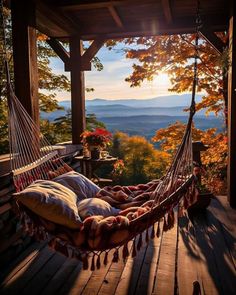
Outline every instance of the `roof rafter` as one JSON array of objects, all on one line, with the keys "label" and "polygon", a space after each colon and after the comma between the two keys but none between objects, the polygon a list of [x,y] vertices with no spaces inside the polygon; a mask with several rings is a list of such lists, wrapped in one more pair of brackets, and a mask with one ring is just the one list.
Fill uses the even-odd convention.
[{"label": "roof rafter", "polygon": [[166,20],[168,24],[172,23],[173,19],[171,11],[170,0],[161,0],[164,13]]},{"label": "roof rafter", "polygon": [[119,28],[123,28],[124,26],[120,17],[117,11],[114,7],[115,6],[109,5],[108,8],[109,11],[116,24]]}]

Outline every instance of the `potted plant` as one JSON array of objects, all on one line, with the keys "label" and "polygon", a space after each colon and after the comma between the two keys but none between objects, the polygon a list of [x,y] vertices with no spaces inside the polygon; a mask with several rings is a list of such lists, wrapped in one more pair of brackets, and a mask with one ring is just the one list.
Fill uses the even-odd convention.
[{"label": "potted plant", "polygon": [[197,198],[197,201],[188,208],[188,211],[197,211],[205,209],[209,206],[210,203],[212,198],[214,198],[214,194],[206,187],[206,185],[199,183],[197,183],[197,188],[199,192],[199,194]]},{"label": "potted plant", "polygon": [[91,154],[91,158],[95,159],[99,159],[100,157],[100,152],[101,150],[106,148],[111,142],[112,135],[108,130],[101,128],[96,128],[96,129],[92,131],[86,130],[81,134],[83,146],[89,150]]}]

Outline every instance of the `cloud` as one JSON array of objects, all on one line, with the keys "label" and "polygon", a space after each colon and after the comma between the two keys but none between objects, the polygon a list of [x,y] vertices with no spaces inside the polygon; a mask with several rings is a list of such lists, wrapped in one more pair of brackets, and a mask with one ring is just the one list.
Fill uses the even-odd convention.
[{"label": "cloud", "polygon": [[[168,78],[162,79],[158,82],[158,78],[151,82],[146,82],[142,83],[141,87],[130,88],[129,83],[124,81],[132,72],[132,65],[134,61],[126,59],[123,51],[119,49],[118,52],[110,51],[106,48],[102,48],[99,52],[98,56],[105,67],[100,73],[92,67],[92,71],[85,72],[85,86],[90,88],[91,87],[96,90],[93,92],[86,93],[86,98],[89,99],[97,98],[112,99],[125,99],[130,98],[141,99],[154,97],[169,94],[168,89],[170,85]],[[65,74],[69,79],[71,74],[64,72],[64,63],[58,58],[52,58],[50,66],[51,66],[55,74]],[[57,100],[65,100],[70,99],[71,95],[67,92],[57,92]]]}]

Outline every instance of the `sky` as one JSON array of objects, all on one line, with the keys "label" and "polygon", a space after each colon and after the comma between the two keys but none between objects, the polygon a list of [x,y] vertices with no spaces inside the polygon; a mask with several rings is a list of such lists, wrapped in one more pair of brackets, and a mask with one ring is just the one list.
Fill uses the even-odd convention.
[{"label": "sky", "polygon": [[[125,53],[122,51],[123,45],[122,43],[114,48],[116,49],[109,50],[102,46],[97,55],[105,68],[99,72],[92,67],[92,71],[85,71],[85,87],[94,88],[93,92],[86,93],[86,99],[91,99],[100,98],[113,100],[116,99],[128,99],[132,98],[139,99],[146,99],[171,94],[168,90],[170,84],[167,74],[162,73],[151,82],[144,82],[141,87],[137,87],[131,88],[128,82],[125,82],[125,78],[129,76],[132,72],[132,65],[134,60],[125,59]],[[62,62],[59,58],[53,58],[51,61],[51,66],[54,72],[57,73],[64,74],[70,77],[69,73],[64,72],[64,66]],[[66,92],[61,92],[57,94],[57,100],[70,100],[70,93]]]}]

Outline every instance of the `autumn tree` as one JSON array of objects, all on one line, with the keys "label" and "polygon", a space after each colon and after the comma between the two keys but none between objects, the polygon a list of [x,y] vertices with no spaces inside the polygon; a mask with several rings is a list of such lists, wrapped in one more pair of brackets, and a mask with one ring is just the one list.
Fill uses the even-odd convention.
[{"label": "autumn tree", "polygon": [[166,170],[170,162],[170,158],[169,154],[163,151],[156,150],[152,144],[147,141],[144,137],[138,136],[131,136],[131,137],[126,134],[121,132],[116,132],[113,137],[113,145],[111,153],[124,161],[125,172],[121,180],[122,184],[131,184],[144,183],[149,181],[155,179],[162,177]]},{"label": "autumn tree", "polygon": [[[203,181],[212,191],[217,193],[225,191],[226,179],[227,152],[227,139],[224,133],[217,133],[217,128],[211,128],[204,131],[196,128],[193,125],[192,131],[193,141],[200,141],[208,147],[208,149],[202,153],[201,159],[202,161],[203,167],[205,167],[203,175]],[[158,130],[155,135],[152,139],[155,142],[159,142],[162,150],[168,153],[173,155],[176,149],[181,142],[186,126],[180,122],[176,122],[176,123],[165,128]]]},{"label": "autumn tree", "polygon": [[[168,91],[178,93],[192,91],[193,73],[193,67],[194,57],[196,53],[195,43],[195,35],[180,35],[160,36],[148,38],[146,37],[125,40],[127,44],[136,44],[137,50],[133,45],[131,49],[126,49],[126,57],[130,59],[134,59],[138,62],[133,64],[133,72],[126,80],[133,87],[140,86],[145,79],[150,81],[162,71],[166,72],[170,78],[172,86]],[[202,101],[197,105],[197,109],[206,108],[208,113],[212,111],[217,114],[223,110],[226,102],[224,99],[223,84],[225,69],[227,66],[227,50],[220,56],[204,39],[200,39],[198,49],[198,84],[197,91],[206,93],[202,97]]]},{"label": "autumn tree", "polygon": [[[39,77],[39,106],[41,112],[51,112],[64,108],[58,105],[58,101],[57,92],[64,91],[70,91],[70,82],[66,75],[54,73],[50,66],[50,59],[58,57],[47,43],[47,37],[39,32],[38,31],[37,36],[38,75]],[[9,152],[7,114],[6,91],[6,77],[4,71],[4,53],[3,49],[6,49],[7,57],[9,61],[10,71],[12,82],[14,81],[13,62],[12,42],[11,37],[11,18],[9,9],[4,8],[5,29],[6,41],[6,48],[4,48],[3,37],[3,28],[1,28],[1,49],[0,64],[1,68],[0,91],[0,154]],[[68,113],[54,122],[42,119],[40,121],[40,128],[42,132],[52,144],[63,141],[67,141],[71,139],[71,114],[69,110]],[[92,124],[95,126],[99,126],[103,123],[97,121],[96,117],[91,115],[92,116],[88,116],[88,127]],[[93,64],[98,71],[102,70],[102,65],[98,58],[93,58]],[[93,91],[93,88],[87,88],[86,91]]]},{"label": "autumn tree", "polygon": [[[148,38],[144,37],[126,40],[127,45],[133,46],[126,50],[126,58],[137,60],[133,65],[133,73],[125,79],[133,87],[140,86],[144,80],[152,81],[155,76],[164,71],[169,75],[171,83],[170,92],[180,93],[192,91],[193,77],[193,64],[196,51],[194,44],[196,35],[180,35],[160,36]],[[204,39],[200,39],[199,45],[197,49],[198,63],[198,80],[197,91],[203,93],[201,102],[196,105],[196,110],[205,109],[206,113],[213,112],[217,115],[227,113],[227,96],[224,87],[228,63],[227,49],[220,56]],[[201,140],[210,147],[203,157],[203,162],[206,166],[208,175],[208,185],[212,188],[217,188],[216,182],[221,189],[225,178],[227,151],[227,138],[225,132],[220,133],[215,129],[211,129],[204,131],[194,128],[193,131],[194,139]],[[180,142],[183,135],[184,124],[176,122],[175,124],[164,129],[158,130],[153,139],[156,142],[162,142],[161,146],[164,151],[173,151]],[[217,34],[224,42],[226,38],[224,34]]]}]

